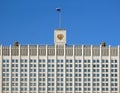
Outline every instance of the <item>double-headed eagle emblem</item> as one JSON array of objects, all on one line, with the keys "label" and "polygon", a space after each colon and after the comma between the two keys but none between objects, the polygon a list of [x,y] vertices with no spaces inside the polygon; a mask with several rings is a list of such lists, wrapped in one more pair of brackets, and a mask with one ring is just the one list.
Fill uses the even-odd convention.
[{"label": "double-headed eagle emblem", "polygon": [[62,34],[58,34],[57,37],[60,41],[61,40],[64,38],[64,35]]}]

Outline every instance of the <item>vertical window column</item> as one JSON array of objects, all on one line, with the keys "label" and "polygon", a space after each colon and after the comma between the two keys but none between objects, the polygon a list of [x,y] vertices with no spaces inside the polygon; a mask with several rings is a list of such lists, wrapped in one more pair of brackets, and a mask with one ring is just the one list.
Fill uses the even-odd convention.
[{"label": "vertical window column", "polygon": [[83,80],[82,85],[82,89],[83,93],[84,93],[84,45],[82,45],[82,66],[81,64],[82,72],[82,82]]},{"label": "vertical window column", "polygon": [[11,50],[11,44],[10,46],[10,50],[9,48],[10,53],[10,57],[9,68],[9,89],[11,93],[12,93],[12,88],[11,90],[12,84],[11,85],[12,78],[12,73],[11,75],[12,69],[12,57],[11,52],[12,48]]},{"label": "vertical window column", "polygon": [[0,47],[0,56],[1,54],[0,59],[0,93],[2,93],[2,83],[3,85],[2,80],[2,76],[3,78],[2,74],[2,70],[3,66],[2,68],[3,63],[2,60],[3,60],[2,49],[2,44]]},{"label": "vertical window column", "polygon": [[18,93],[20,93],[20,79],[21,67],[21,53],[20,49],[21,51],[20,47],[21,48],[19,44],[19,58],[18,62],[19,60],[18,65],[18,83],[19,81],[18,86]]},{"label": "vertical window column", "polygon": [[55,73],[54,78],[54,92],[57,93],[57,50],[56,46],[58,45],[55,45],[55,56],[54,69],[54,75]]},{"label": "vertical window column", "polygon": [[120,93],[120,46],[118,46],[118,68],[117,66],[118,72],[118,92]]},{"label": "vertical window column", "polygon": [[91,77],[90,75],[91,81],[90,79],[91,83],[90,81],[91,85],[91,88],[90,86],[91,92],[92,93],[93,93],[93,46],[91,44],[91,68],[90,66],[91,73],[90,71],[91,75],[90,73]]},{"label": "vertical window column", "polygon": [[38,53],[39,55],[38,50],[38,44],[37,46],[37,54],[36,67],[36,80],[37,78],[36,83],[36,93],[39,93],[39,81],[38,83],[39,79],[39,57]]},{"label": "vertical window column", "polygon": [[27,93],[31,92],[30,91],[30,82],[29,84],[30,80],[30,56],[29,52],[30,54],[29,49],[30,51],[29,46],[28,44],[28,50],[27,63],[27,74],[28,72],[27,77]]},{"label": "vertical window column", "polygon": [[72,85],[72,89],[73,93],[75,92],[75,55],[74,48],[75,46],[73,44],[73,61],[72,62],[73,74],[72,79],[73,77]]},{"label": "vertical window column", "polygon": [[45,89],[45,93],[48,93],[48,60],[47,62],[48,58],[48,54],[47,56],[48,50],[47,52],[48,46],[46,44],[46,58],[45,62],[46,64],[45,69],[46,67],[45,74],[46,74],[45,78],[46,76],[45,85],[46,83],[45,87],[46,91]]},{"label": "vertical window column", "polygon": [[66,51],[66,45],[64,45],[64,61],[63,59],[64,63],[64,66],[63,64],[64,68],[64,73],[63,71],[64,75],[64,79],[63,77],[64,81],[64,92],[62,93],[66,93],[66,54],[65,49]]},{"label": "vertical window column", "polygon": [[101,44],[100,46],[100,90],[102,93],[102,61],[101,48]]},{"label": "vertical window column", "polygon": [[108,78],[109,76],[108,88],[109,91],[107,92],[111,93],[111,53],[110,55],[111,51],[111,48],[109,44],[109,59],[108,63],[109,69],[108,67],[109,71],[108,69],[109,73],[108,76],[109,74]]}]

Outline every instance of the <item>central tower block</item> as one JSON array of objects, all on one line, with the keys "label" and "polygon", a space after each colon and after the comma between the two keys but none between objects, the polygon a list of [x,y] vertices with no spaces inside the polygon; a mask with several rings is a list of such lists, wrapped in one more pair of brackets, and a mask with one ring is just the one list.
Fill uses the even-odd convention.
[{"label": "central tower block", "polygon": [[64,29],[55,29],[54,34],[54,44],[57,45],[65,45],[66,43],[66,30]]}]

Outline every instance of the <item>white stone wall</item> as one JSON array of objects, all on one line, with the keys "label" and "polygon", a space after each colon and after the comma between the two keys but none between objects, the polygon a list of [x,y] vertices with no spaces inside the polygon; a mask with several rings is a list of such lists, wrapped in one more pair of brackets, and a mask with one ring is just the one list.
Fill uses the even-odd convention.
[{"label": "white stone wall", "polygon": [[[64,51],[62,54],[58,47],[57,49],[57,46],[54,46],[54,52],[50,51],[52,55],[49,54],[48,56],[48,51],[49,45],[43,46],[42,47],[38,45],[32,47],[32,49],[30,45],[26,45],[28,46],[19,46],[16,51],[18,51],[18,55],[16,52],[16,54],[12,53],[14,52],[14,47],[11,46],[8,48],[7,49],[3,46],[0,47],[0,90],[1,92],[0,93],[6,93],[6,91],[4,92],[2,92],[2,69],[3,59],[9,59],[7,60],[17,59],[18,61],[18,77],[17,75],[18,81],[18,93],[26,93],[24,92],[30,93],[34,93],[32,92],[38,93],[39,87],[39,83],[41,82],[45,83],[45,87],[40,87],[46,89],[40,92],[43,93],[43,92],[47,93],[49,92],[56,93],[56,92],[61,93],[59,92],[65,93],[70,92],[74,93],[76,91],[76,93],[88,93],[86,92],[95,93],[115,93],[120,93],[120,50],[119,46],[117,47],[110,47],[112,46],[106,47],[102,47],[100,46],[96,47],[92,46],[92,45],[88,47],[82,46],[84,45],[78,47],[73,45],[74,46],[65,46],[64,44],[62,51]],[[105,77],[102,76],[102,74],[107,74],[110,76],[105,78],[109,79],[108,80],[108,87],[109,89],[112,88],[111,85],[111,74],[114,73],[112,74],[116,73],[118,77],[114,77],[118,80],[117,82],[118,84],[116,88],[118,88],[118,90],[117,91],[113,91],[109,90],[104,92],[102,92],[102,88],[104,88],[101,83],[105,83],[101,80]],[[21,85],[20,87],[21,77],[21,59],[26,59],[27,61],[27,67],[24,69],[27,69],[27,76],[24,78],[27,78],[27,87],[26,85],[27,90],[22,92],[20,91]],[[52,77],[50,77],[54,79],[54,81],[50,83],[54,83],[54,90],[52,91],[47,90],[48,86],[48,81],[47,79],[49,78],[48,73],[48,60],[50,59],[55,61],[52,64],[55,66],[50,68],[53,69],[54,69],[54,76]],[[39,81],[40,76],[38,75],[40,74],[39,69],[40,69],[39,64],[39,59],[44,59],[45,61],[45,76],[42,77],[45,78],[45,82],[41,81]],[[76,86],[75,83],[78,83],[74,80],[78,78],[74,75],[76,74],[75,69],[79,69],[80,68],[81,69],[81,73],[80,71],[81,77],[81,83],[82,85],[80,86],[81,90],[82,91],[80,91],[75,90]],[[12,90],[12,83],[15,83],[12,81],[12,77],[16,78],[17,77],[11,75],[16,73],[12,72],[12,64],[15,64],[10,61],[9,62],[9,89],[10,89],[9,93],[16,93],[10,90]],[[32,77],[37,79],[36,80],[34,83],[36,84],[36,89],[35,91],[31,91],[30,88],[30,83],[34,81],[31,81],[30,70],[31,68],[36,70],[36,72],[35,70],[36,76]],[[57,78],[63,78],[63,90],[58,92],[57,88],[57,82],[58,84]],[[57,73],[57,68],[58,70],[57,64],[58,66],[57,60],[63,60],[63,63],[59,63],[64,66],[62,67],[58,67],[63,69],[63,72]],[[113,63],[109,62],[112,60],[117,60],[117,67],[112,68],[111,67],[112,63],[114,65],[116,63]],[[66,83],[71,84],[72,82],[72,90],[66,90]],[[88,79],[90,78],[92,80],[88,81],[91,85],[87,87],[86,87],[83,85],[88,82],[84,80],[84,79]],[[102,69],[107,69],[104,67],[101,66],[107,64],[108,66],[108,72],[102,72]],[[69,62],[67,63],[66,60],[72,60],[71,65],[72,63],[72,67],[68,67],[67,69],[66,64],[70,65],[69,64]],[[71,68],[73,72],[68,72],[69,75],[72,73],[72,77],[68,76],[67,78],[66,73],[67,73],[66,69],[70,70]],[[99,83],[99,91],[93,89],[96,88],[97,88],[97,86],[93,86],[93,83]],[[98,81],[93,81],[93,79],[97,79],[92,75],[96,75],[99,74],[99,77],[96,78],[100,80]],[[81,64],[75,63],[75,60],[81,60]],[[111,72],[111,69],[115,69],[117,68],[117,72]],[[30,60],[36,60],[36,62],[34,63],[30,63]],[[30,67],[30,64],[34,64],[37,66],[35,67]],[[84,91],[85,88],[90,88],[90,91]],[[102,62],[102,60],[107,60],[109,61],[108,63]],[[70,79],[71,78],[72,78],[72,81],[66,81],[66,78]],[[99,62],[97,63],[93,62],[93,60],[99,60]],[[93,72],[94,68],[96,71],[98,68],[99,72]],[[86,60],[90,60],[90,63],[86,62],[83,62]],[[82,66],[80,67],[75,67],[75,66],[77,64]],[[56,75],[59,74],[63,74],[63,77],[59,76]],[[85,72],[85,69],[90,70],[90,72]],[[93,67],[94,64],[95,66],[100,65],[97,67]],[[88,75],[89,73],[90,77],[84,75]],[[90,67],[88,67],[88,64],[90,64]],[[80,52],[82,53],[78,53],[78,51]],[[2,49],[3,47],[4,47],[4,49]],[[35,49],[36,52],[34,52]],[[43,68],[42,66],[41,70]],[[86,65],[87,67],[84,66]],[[12,50],[13,48],[13,52]],[[98,51],[99,49],[99,53]],[[95,55],[96,53],[96,57]]]}]

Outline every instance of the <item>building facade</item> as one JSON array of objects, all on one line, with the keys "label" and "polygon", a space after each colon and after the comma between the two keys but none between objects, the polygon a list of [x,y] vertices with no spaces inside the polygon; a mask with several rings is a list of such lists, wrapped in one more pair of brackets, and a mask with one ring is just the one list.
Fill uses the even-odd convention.
[{"label": "building facade", "polygon": [[108,46],[96,46],[90,45],[92,46],[76,45],[66,45],[66,30],[64,29],[56,29],[54,33],[54,45],[26,45],[4,46],[0,45],[0,93],[120,93],[120,47],[118,46],[114,47]]}]

